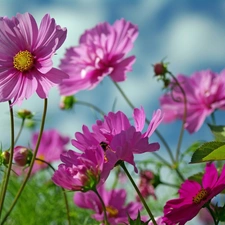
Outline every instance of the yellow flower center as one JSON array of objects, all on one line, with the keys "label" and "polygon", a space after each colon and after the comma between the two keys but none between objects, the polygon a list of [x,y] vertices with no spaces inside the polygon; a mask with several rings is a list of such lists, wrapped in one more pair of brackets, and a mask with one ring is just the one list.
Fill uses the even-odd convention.
[{"label": "yellow flower center", "polygon": [[34,63],[34,58],[32,54],[27,50],[23,51],[20,51],[14,56],[13,61],[14,68],[15,68],[20,71],[23,72],[30,70],[33,67]]},{"label": "yellow flower center", "polygon": [[201,202],[203,200],[208,196],[208,194],[207,190],[203,189],[201,189],[197,194],[194,198],[193,196],[193,203],[197,204]]},{"label": "yellow flower center", "polygon": [[116,217],[118,214],[118,210],[112,206],[106,206],[106,210],[109,214],[109,217]]},{"label": "yellow flower center", "polygon": [[43,161],[40,160],[46,160],[45,159],[45,158],[43,154],[41,154],[36,157],[39,159],[41,159],[39,160],[35,160],[35,161],[38,165],[42,165],[45,164]]}]

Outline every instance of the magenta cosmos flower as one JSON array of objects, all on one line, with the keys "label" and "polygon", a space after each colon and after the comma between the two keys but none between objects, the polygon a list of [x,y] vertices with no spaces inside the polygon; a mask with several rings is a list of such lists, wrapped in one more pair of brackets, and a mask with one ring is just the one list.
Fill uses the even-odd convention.
[{"label": "magenta cosmos flower", "polygon": [[[55,129],[51,129],[49,130],[45,130],[42,135],[42,137],[37,154],[36,158],[41,160],[36,160],[32,169],[32,174],[34,174],[40,170],[43,169],[47,168],[48,166],[45,162],[51,163],[60,160],[60,154],[66,151],[66,146],[69,142],[69,137],[63,136],[56,130]],[[32,136],[31,145],[31,149],[35,149],[39,133],[34,133]],[[22,168],[15,167],[14,169],[19,176],[22,172],[27,172],[29,168]],[[46,161],[44,162],[40,161],[42,160]]]},{"label": "magenta cosmos flower", "polygon": [[65,28],[61,28],[58,24],[57,26],[54,19],[53,19],[47,14],[43,17],[39,29],[34,18],[28,13],[23,14],[18,14],[11,19],[4,17],[0,17],[0,102],[13,100],[12,104],[19,103],[28,98],[36,91],[40,98],[46,98],[50,88],[54,85],[61,83],[62,79],[69,77],[63,72],[53,67],[52,57],[56,51],[63,43],[66,37],[67,32]]},{"label": "magenta cosmos flower", "polygon": [[184,225],[188,221],[195,217],[203,206],[211,200],[215,196],[219,194],[225,187],[225,165],[219,177],[216,167],[213,163],[207,163],[204,175],[202,179],[202,185],[195,181],[190,180],[186,180],[181,186],[179,190],[179,195],[180,195],[178,199],[169,200],[166,204],[164,208],[164,213],[163,222],[169,225],[175,224]]},{"label": "magenta cosmos flower", "polygon": [[[189,77],[181,74],[177,76],[177,79],[184,90],[187,100],[187,116],[185,126],[187,130],[191,133],[198,131],[202,125],[207,116],[208,116],[212,113],[217,109],[224,109],[225,105],[225,82],[224,84],[225,76],[225,70],[219,75],[209,70],[204,70],[193,74]],[[183,96],[178,85],[172,91],[166,94],[160,98],[160,102],[163,113],[165,111],[164,122],[169,122],[173,121],[177,119],[183,119],[184,107]],[[172,82],[171,88],[173,84]]]},{"label": "magenta cosmos flower", "polygon": [[60,85],[60,91],[61,95],[71,95],[81,90],[94,88],[98,83],[102,81],[104,77],[108,75],[116,82],[124,81],[126,78],[126,72],[131,70],[136,57],[132,56],[125,58],[125,56],[132,48],[135,40],[138,34],[138,30],[137,26],[123,19],[117,21],[112,25],[106,22],[98,24],[97,26],[89,30],[86,30],[84,34],[80,37],[79,46],[69,48],[66,52],[65,56],[61,63],[60,68],[70,76],[69,80],[64,80]]},{"label": "magenta cosmos flower", "polygon": [[[128,223],[128,215],[133,219],[137,217],[138,213],[138,212],[142,210],[142,206],[141,203],[135,202],[131,202],[125,205],[126,201],[126,190],[122,189],[120,189],[106,190],[104,186],[103,185],[98,188],[99,195],[101,196],[106,207],[107,214],[108,218],[108,221],[110,225],[115,225]],[[86,209],[90,209],[94,211],[96,213],[91,216],[96,220],[99,221],[103,221],[104,217],[103,208],[101,203],[97,196],[93,191],[90,191],[85,193],[81,192],[75,193],[74,197],[74,201],[77,206]]]},{"label": "magenta cosmos flower", "polygon": [[[61,155],[61,159],[63,163],[59,165],[58,170],[56,170],[52,178],[53,182],[58,185],[68,190],[75,191],[81,191],[85,192],[89,190],[95,189],[100,181],[100,177],[103,166],[104,160],[104,156],[103,152],[95,148],[90,147],[85,150],[82,154],[75,152],[71,150]],[[100,149],[100,146],[96,147]]]},{"label": "magenta cosmos flower", "polygon": [[145,121],[145,116],[144,109],[141,107],[140,109],[136,108],[133,114],[134,122],[134,126],[130,124],[129,120],[123,112],[119,111],[116,113],[111,112],[105,116],[103,121],[97,120],[95,125],[92,126],[93,133],[90,131],[87,126],[83,126],[83,133],[79,132],[75,133],[75,140],[72,140],[72,144],[77,148],[83,151],[89,146],[102,146],[101,151],[104,151],[105,156],[105,160],[104,167],[102,175],[106,179],[109,174],[110,170],[112,170],[118,161],[125,161],[129,163],[134,166],[135,172],[138,172],[134,160],[134,154],[139,154],[143,153],[156,151],[160,148],[159,143],[149,143],[148,139],[159,125],[162,119],[161,111],[159,110],[153,113],[152,119],[148,127],[146,132],[142,133],[144,127]]}]

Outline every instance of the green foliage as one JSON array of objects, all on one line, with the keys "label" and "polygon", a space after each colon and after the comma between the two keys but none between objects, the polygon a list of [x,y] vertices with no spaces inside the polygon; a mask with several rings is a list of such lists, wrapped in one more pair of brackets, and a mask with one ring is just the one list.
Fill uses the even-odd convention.
[{"label": "green foliage", "polygon": [[129,225],[148,225],[148,224],[150,220],[146,221],[148,222],[143,222],[141,219],[140,212],[138,212],[138,215],[136,219],[132,220],[128,214],[129,218]]},{"label": "green foliage", "polygon": [[192,180],[198,182],[200,184],[202,184],[202,181],[203,173],[198,173],[193,175],[189,177],[188,176],[188,180]]},{"label": "green foliage", "polygon": [[214,136],[216,141],[225,141],[225,126],[219,126],[208,124],[209,128],[210,128],[212,133],[213,133]]},{"label": "green foliage", "polygon": [[222,207],[216,207],[216,215],[219,219],[219,221],[224,222],[225,222],[225,212],[224,214],[225,210],[225,205]]},{"label": "green foliage", "polygon": [[[46,225],[50,224],[57,225],[68,225],[66,210],[65,202],[62,189],[54,184],[50,179],[46,177],[46,173],[42,172],[30,179],[12,212],[4,224],[7,225],[39,225],[41,224]],[[100,224],[91,218],[91,211],[81,209],[75,206],[73,202],[73,192],[66,192],[69,204],[71,225],[88,225],[90,224],[95,225]],[[10,206],[23,180],[17,177],[12,177],[9,184],[9,189],[5,201],[5,205],[3,211],[3,217]]]},{"label": "green foliage", "polygon": [[200,147],[203,143],[202,141],[197,141],[193,143],[192,143],[184,152],[181,156],[180,162],[181,161],[182,161],[185,156],[188,155],[188,156],[193,154],[196,150],[196,149]]},{"label": "green foliage", "polygon": [[191,163],[195,163],[211,161],[218,160],[224,160],[225,158],[225,142],[220,142],[214,141],[212,142],[207,142],[203,144],[198,148],[197,149],[192,156],[190,164]]}]

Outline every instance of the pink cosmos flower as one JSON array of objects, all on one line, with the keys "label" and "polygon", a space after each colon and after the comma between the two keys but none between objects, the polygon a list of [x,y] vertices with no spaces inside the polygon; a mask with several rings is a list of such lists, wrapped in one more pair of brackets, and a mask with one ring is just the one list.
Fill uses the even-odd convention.
[{"label": "pink cosmos flower", "polygon": [[[106,208],[108,219],[110,225],[115,225],[128,223],[128,215],[133,219],[137,217],[138,213],[138,211],[142,211],[142,207],[141,203],[135,202],[131,202],[126,205],[125,206],[126,200],[126,191],[125,189],[121,189],[117,190],[116,189],[110,190],[109,191],[105,189],[103,185],[98,188],[98,190],[99,194],[102,198]],[[95,220],[99,221],[103,221],[104,219],[103,207],[100,201],[95,193],[91,191],[84,193],[83,192],[79,192],[75,193],[74,197],[74,201],[77,206],[86,209],[90,209],[94,211],[96,213],[92,216]]]},{"label": "pink cosmos flower", "polygon": [[47,14],[43,17],[39,29],[34,18],[28,13],[23,14],[18,14],[10,19],[6,17],[0,17],[0,102],[11,100],[13,100],[12,105],[18,103],[20,104],[24,99],[28,99],[35,91],[40,98],[46,98],[50,88],[54,85],[59,84],[63,79],[69,77],[63,72],[53,67],[52,57],[56,51],[63,43],[66,37],[67,32],[65,28],[62,29],[58,24],[57,26],[54,19],[53,19]]},{"label": "pink cosmos flower", "polygon": [[106,22],[98,24],[97,26],[89,30],[86,30],[84,34],[80,37],[79,46],[69,48],[66,52],[65,57],[61,62],[60,68],[71,77],[60,84],[60,91],[61,95],[71,95],[76,93],[81,90],[87,89],[91,89],[97,86],[99,82],[101,82],[105,76],[109,75],[113,81],[118,82],[126,80],[126,72],[131,70],[136,57],[132,56],[125,58],[125,56],[132,48],[135,40],[138,34],[138,30],[137,26],[123,19],[118,20],[112,25]]},{"label": "pink cosmos flower", "polygon": [[[38,151],[36,158],[41,159],[40,160],[35,160],[35,161],[34,165],[32,169],[32,174],[34,174],[40,170],[48,167],[48,166],[45,162],[39,161],[43,160],[49,163],[51,163],[60,160],[60,154],[66,151],[65,145],[69,143],[69,137],[63,136],[56,130],[55,129],[51,129],[49,130],[45,130],[42,135],[42,137]],[[35,149],[39,133],[35,132],[32,136],[31,145],[31,149]],[[18,175],[22,173],[21,168],[15,167],[14,166],[14,169]],[[23,172],[29,171],[27,167],[26,169],[23,169]]]},{"label": "pink cosmos flower", "polygon": [[[75,152],[71,150],[61,155],[61,159],[63,163],[59,165],[58,170],[56,170],[52,178],[53,182],[58,185],[68,190],[75,191],[87,191],[92,189],[96,187],[96,186],[100,181],[100,177],[103,166],[104,160],[104,156],[103,152],[98,150],[95,148],[87,148],[82,154]],[[100,149],[100,146],[96,147]]]},{"label": "pink cosmos flower", "polygon": [[[208,116],[212,113],[217,109],[225,109],[225,85],[224,81],[225,77],[225,69],[219,75],[209,70],[204,70],[193,74],[189,77],[181,74],[177,76],[177,79],[184,90],[186,94],[187,102],[187,115],[185,127],[191,133],[198,131],[202,125],[207,116]],[[177,119],[183,119],[184,107],[183,96],[178,85],[172,91],[162,96],[160,99],[161,108],[165,114],[163,122],[169,122],[173,121]]]},{"label": "pink cosmos flower", "polygon": [[188,221],[195,217],[203,206],[211,200],[215,196],[219,194],[225,187],[225,165],[219,177],[216,167],[213,163],[207,163],[204,175],[202,179],[202,185],[195,181],[190,180],[186,180],[181,186],[179,190],[179,198],[175,199],[169,200],[164,207],[164,213],[163,222],[169,225],[175,224],[184,225]]},{"label": "pink cosmos flower", "polygon": [[144,109],[141,107],[140,109],[136,108],[133,115],[134,119],[134,126],[130,124],[128,117],[124,113],[120,111],[116,113],[110,112],[108,115],[104,116],[104,121],[97,120],[95,125],[92,126],[93,132],[89,131],[88,127],[83,126],[83,133],[79,132],[75,133],[75,140],[72,140],[72,144],[77,148],[83,151],[89,146],[101,146],[104,152],[105,156],[105,161],[102,176],[103,177],[107,178],[109,174],[110,170],[112,170],[118,161],[125,161],[129,163],[134,166],[135,172],[138,172],[134,160],[134,154],[139,154],[147,152],[151,152],[155,151],[159,149],[159,143],[149,143],[148,139],[159,125],[162,119],[161,111],[159,110],[153,113],[152,119],[148,127],[146,132],[141,133],[144,127],[145,121],[145,116]]}]

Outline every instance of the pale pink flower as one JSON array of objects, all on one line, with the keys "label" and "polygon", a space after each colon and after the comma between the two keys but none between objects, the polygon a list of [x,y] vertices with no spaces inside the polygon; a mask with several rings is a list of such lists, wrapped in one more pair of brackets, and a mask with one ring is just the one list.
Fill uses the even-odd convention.
[{"label": "pale pink flower", "polygon": [[71,77],[60,84],[60,95],[71,95],[76,93],[81,90],[87,89],[91,89],[95,87],[108,75],[116,82],[124,81],[126,78],[126,72],[131,70],[136,57],[132,56],[125,58],[125,56],[132,48],[135,40],[138,34],[138,30],[137,26],[123,19],[118,20],[112,25],[106,22],[98,24],[97,26],[89,30],[86,30],[80,38],[79,45],[71,48],[67,49],[65,56],[61,63],[60,68]]},{"label": "pale pink flower", "polygon": [[103,171],[102,176],[106,179],[110,172],[119,161],[125,161],[129,163],[134,166],[135,172],[138,172],[134,160],[134,154],[138,154],[155,151],[159,149],[159,143],[149,143],[149,138],[161,122],[162,118],[160,109],[153,113],[152,119],[148,127],[146,132],[142,132],[145,122],[145,116],[144,109],[141,107],[140,109],[136,108],[133,115],[134,119],[134,125],[131,125],[127,116],[123,112],[119,111],[116,113],[110,112],[108,115],[104,116],[104,121],[97,120],[95,125],[92,126],[93,132],[90,131],[87,126],[83,126],[83,133],[78,132],[74,134],[76,139],[72,140],[72,144],[77,148],[83,151],[89,146],[101,146],[104,152],[105,156],[105,162]]},{"label": "pale pink flower", "polygon": [[56,24],[54,19],[53,19],[47,14],[43,17],[39,29],[36,22],[32,15],[28,13],[23,14],[18,14],[10,19],[7,17],[0,17],[0,102],[12,100],[12,105],[18,103],[20,104],[24,99],[28,99],[35,91],[40,98],[46,98],[50,89],[54,85],[59,84],[63,79],[69,76],[60,70],[53,67],[52,57],[56,51],[63,43],[66,37],[67,30]]},{"label": "pale pink flower", "polygon": [[59,165],[58,169],[54,173],[52,179],[54,183],[68,190],[75,191],[81,191],[85,192],[89,190],[95,189],[100,181],[100,177],[103,166],[104,160],[104,156],[103,152],[96,149],[101,147],[99,145],[95,148],[87,148],[82,154],[71,150],[61,155],[61,159],[63,163]]},{"label": "pale pink flower", "polygon": [[169,200],[164,207],[164,214],[163,221],[168,225],[176,224],[183,225],[188,221],[195,217],[203,206],[211,200],[215,196],[225,189],[225,165],[219,177],[216,167],[213,163],[207,163],[205,170],[205,174],[203,176],[202,181],[202,185],[195,181],[191,180],[186,180],[181,186],[179,190],[179,198],[175,199]]},{"label": "pale pink flower", "polygon": [[[199,72],[196,72],[189,77],[181,74],[177,76],[177,79],[184,90],[187,100],[187,116],[185,126],[186,129],[191,133],[198,131],[204,122],[207,116],[211,114],[217,109],[225,109],[225,69],[219,75],[209,70],[204,70]],[[160,102],[162,110],[165,114],[163,122],[170,122],[178,119],[182,120],[184,112],[184,98],[179,87],[177,86],[173,88],[174,82],[171,83],[172,90],[168,93],[164,95],[160,98]]]},{"label": "pale pink flower", "polygon": [[[102,198],[106,208],[108,219],[110,225],[115,225],[128,223],[128,215],[133,219],[137,217],[138,213],[138,212],[142,210],[142,204],[137,202],[130,202],[126,205],[126,196],[127,194],[125,189],[120,189],[106,190],[104,186],[100,186],[98,189],[99,194]],[[93,218],[98,221],[103,221],[104,219],[103,207],[100,201],[97,196],[93,191],[90,191],[85,193],[81,192],[75,193],[74,197],[74,201],[77,206],[85,209],[89,209],[93,210],[95,214],[92,215]]]}]

